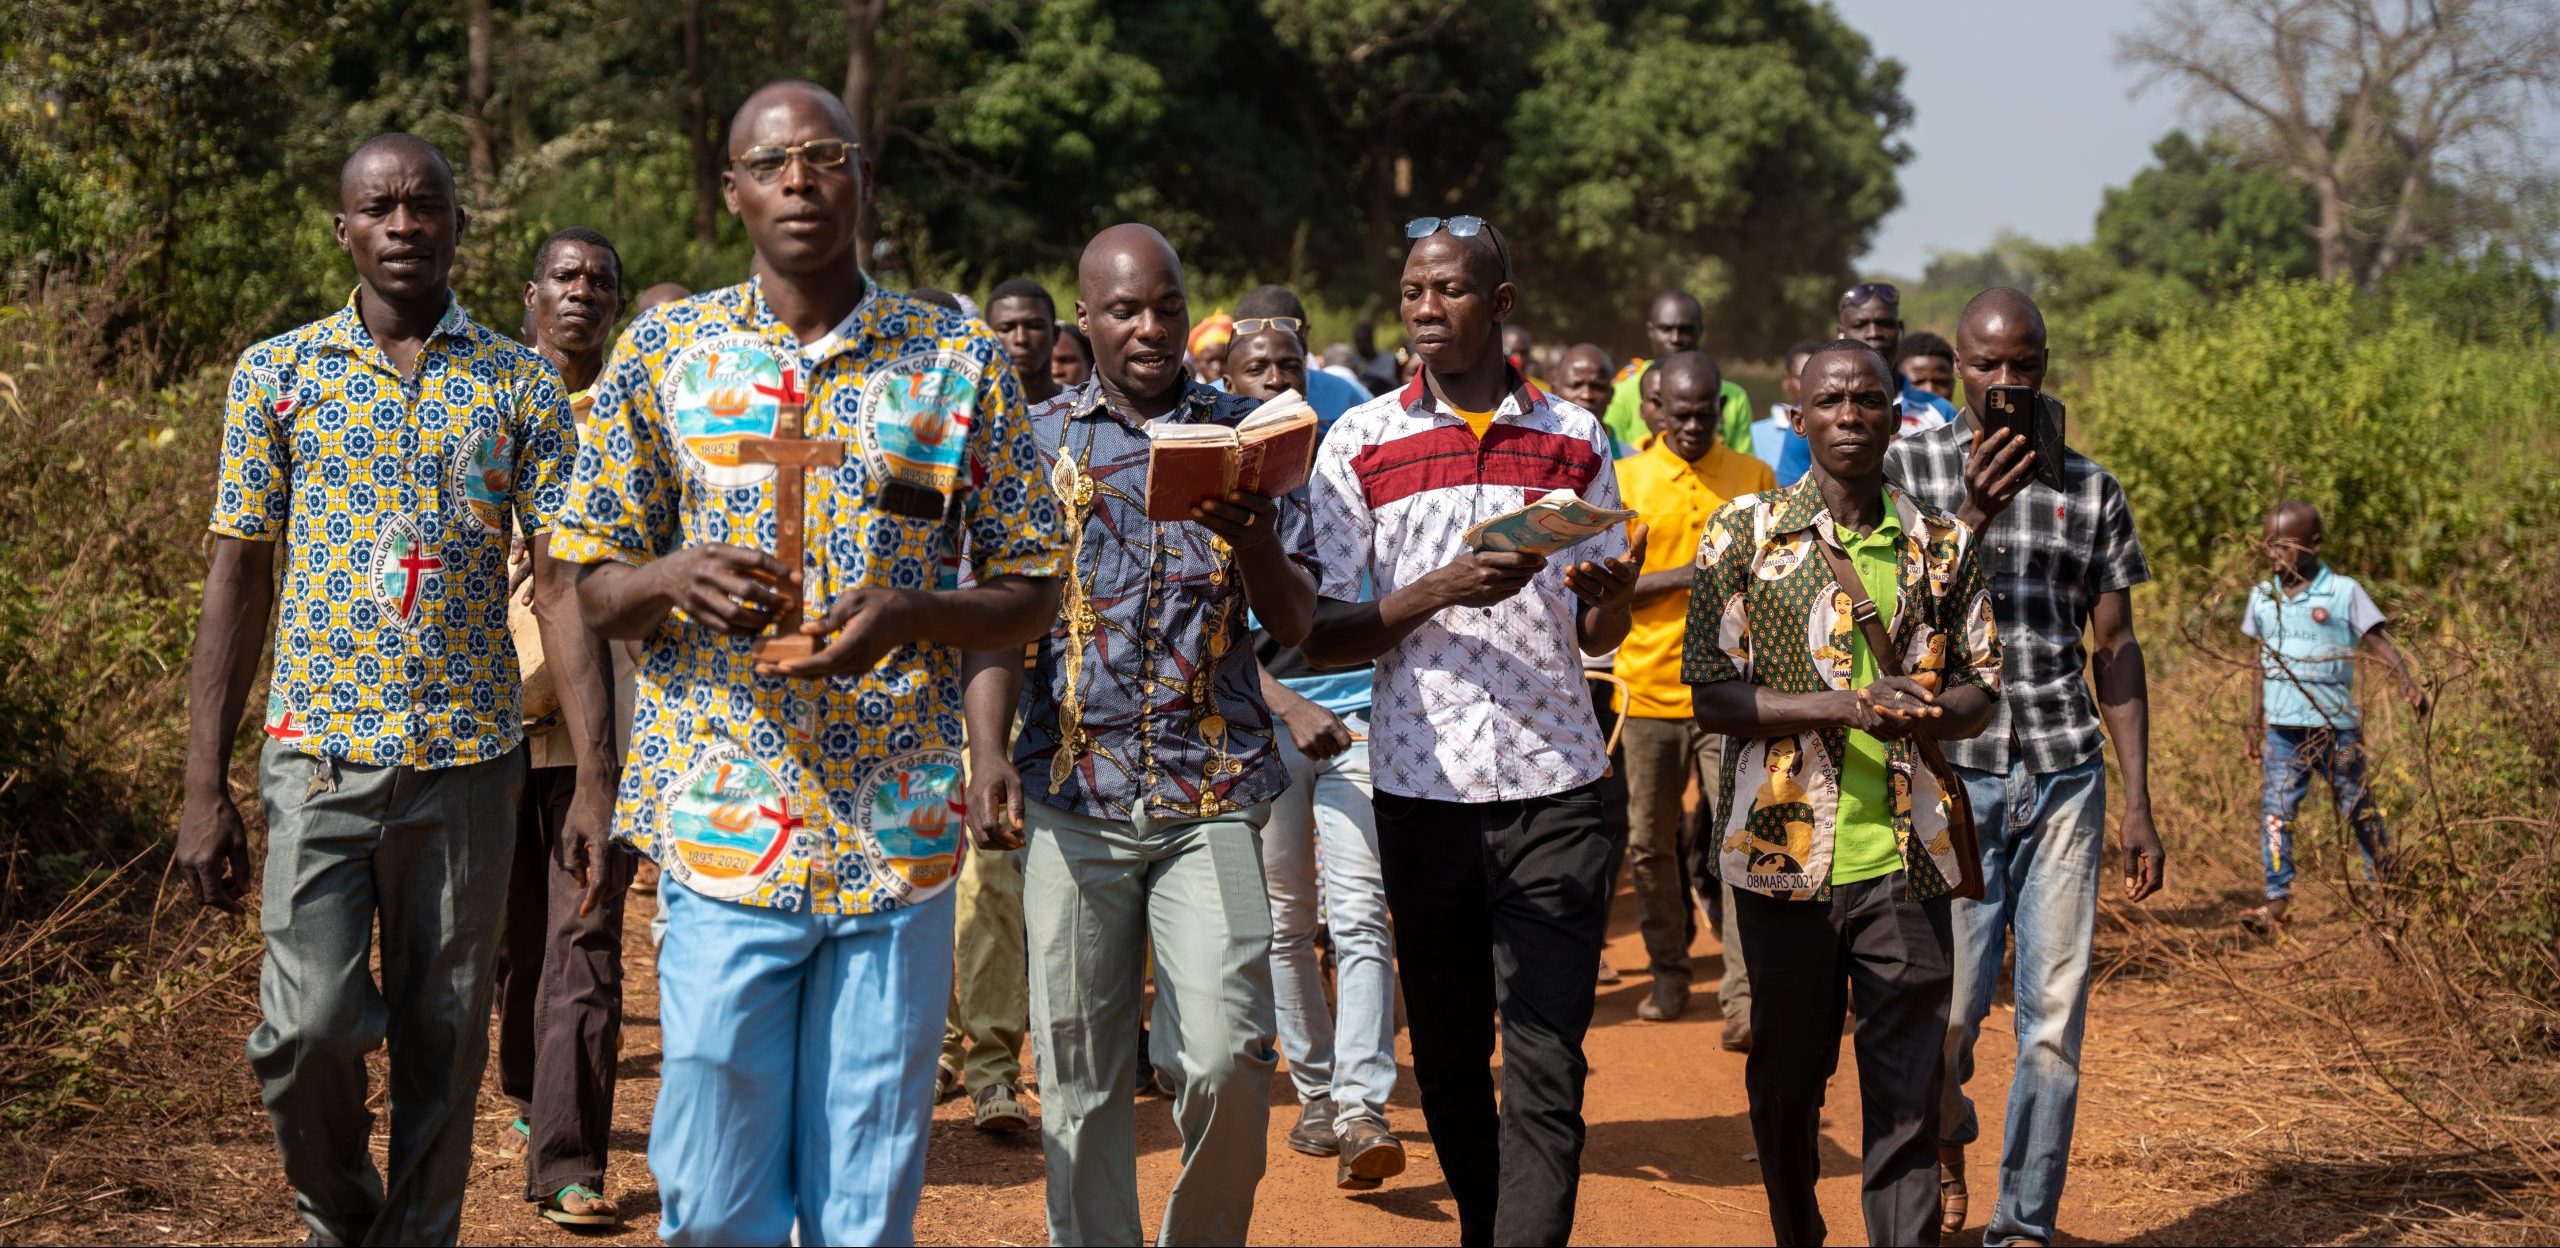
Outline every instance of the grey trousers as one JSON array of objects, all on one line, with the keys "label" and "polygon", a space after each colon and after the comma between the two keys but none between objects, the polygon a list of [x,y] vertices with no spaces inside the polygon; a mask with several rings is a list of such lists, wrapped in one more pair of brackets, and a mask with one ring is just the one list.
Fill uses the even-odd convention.
[{"label": "grey trousers", "polygon": [[[1682,802],[1690,775],[1697,773],[1711,796],[1717,781],[1721,738],[1700,730],[1693,720],[1626,717],[1620,730],[1628,795],[1629,853],[1632,881],[1637,896],[1640,927],[1653,977],[1686,986],[1692,981],[1690,947],[1695,915],[1686,876],[1688,826]],[[1739,958],[1727,955],[1728,973],[1738,968]]]},{"label": "grey trousers", "polygon": [[1031,974],[1030,1009],[1039,1070],[1049,1236],[1056,1245],[1137,1245],[1143,1237],[1136,1176],[1135,1093],[1142,986],[1152,950],[1160,1024],[1171,1028],[1181,1077],[1173,1112],[1181,1135],[1182,1170],[1166,1200],[1158,1244],[1243,1244],[1265,1164],[1276,1024],[1270,965],[1271,922],[1258,839],[1267,803],[1206,820],[1103,821],[1034,802],[1026,806],[1029,839],[1023,890]]},{"label": "grey trousers", "polygon": [[[357,765],[302,754],[270,741],[261,757],[261,792],[269,829],[260,914],[267,950],[258,988],[262,1019],[246,1044],[299,1213],[320,1245],[456,1243],[479,1085],[487,1057],[493,962],[499,940],[526,760],[522,749],[476,765],[437,770]],[[389,1182],[372,1163],[366,1055],[388,1038]],[[380,984],[368,966],[377,918],[382,932]]]}]

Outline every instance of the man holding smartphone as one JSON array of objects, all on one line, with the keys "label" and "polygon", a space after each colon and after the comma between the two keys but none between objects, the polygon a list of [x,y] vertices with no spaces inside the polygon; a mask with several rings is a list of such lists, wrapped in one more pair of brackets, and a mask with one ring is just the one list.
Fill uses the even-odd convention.
[{"label": "man holding smartphone", "polygon": [[[2126,793],[2121,820],[2127,901],[2141,901],[2160,889],[2165,856],[2152,824],[2147,791],[2147,691],[2143,655],[2133,627],[2129,590],[2149,577],[2124,492],[2112,475],[2076,451],[2064,449],[2060,490],[2037,480],[2036,455],[2015,431],[1986,422],[1983,402],[1994,386],[2039,391],[2049,362],[2044,322],[2032,299],[2011,288],[1992,288],[1968,303],[1959,326],[1956,371],[1968,404],[1958,423],[1899,439],[1888,456],[1887,474],[1977,531],[2004,653],[2003,697],[1979,738],[1948,744],[1946,753],[1967,786],[1979,828],[1986,888],[1984,899],[1954,903],[1955,975],[1941,1130],[1942,1230],[1961,1230],[1969,1203],[1963,1148],[1979,1134],[1973,1103],[1962,1092],[2012,931],[2016,939],[2015,1030],[2019,1045],[2000,1162],[1999,1201],[1985,1232],[1986,1243],[2052,1242],[2074,1123],[2105,818],[2104,738],[2112,738]],[[2094,702],[2082,671],[2095,675]]]}]

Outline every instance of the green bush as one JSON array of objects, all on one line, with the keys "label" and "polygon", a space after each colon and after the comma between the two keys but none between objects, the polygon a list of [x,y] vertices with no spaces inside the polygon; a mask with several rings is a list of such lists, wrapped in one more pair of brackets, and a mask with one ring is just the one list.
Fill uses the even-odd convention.
[{"label": "green bush", "polygon": [[2123,336],[2067,396],[2077,419],[2073,439],[2121,477],[2137,511],[2146,550],[2163,571],[2202,571],[2221,542],[2254,537],[2265,508],[2280,498],[2304,498],[2323,509],[2331,560],[2358,573],[2430,584],[2480,569],[2539,525],[2547,533],[2560,494],[2560,354],[2546,338],[2511,335],[2485,340],[2468,326],[2453,330],[2421,304],[2309,281],[2263,282],[2215,306],[2175,311],[2155,336]]}]

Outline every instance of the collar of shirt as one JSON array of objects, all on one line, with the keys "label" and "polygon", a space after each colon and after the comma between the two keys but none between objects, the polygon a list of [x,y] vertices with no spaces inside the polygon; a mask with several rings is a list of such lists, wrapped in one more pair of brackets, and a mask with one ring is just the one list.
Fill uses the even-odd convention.
[{"label": "collar of shirt", "polygon": [[[369,357],[387,372],[397,372],[364,325],[360,309],[361,290],[352,288],[346,305],[325,320],[318,343],[319,349],[342,351],[361,359]],[[439,339],[467,340],[473,323],[471,317],[449,290],[446,309],[428,336],[428,345]]]},{"label": "collar of shirt", "polygon": [[743,306],[728,309],[744,324],[774,343],[788,343],[809,376],[830,360],[859,348],[872,335],[883,306],[877,281],[867,273],[863,273],[864,290],[853,309],[822,337],[803,344],[794,331],[774,314],[763,295],[761,274],[753,277],[744,286],[730,289],[744,291]]},{"label": "collar of shirt", "polygon": [[2281,573],[2272,576],[2264,584],[2269,595],[2279,603],[2298,602],[2316,595],[2327,595],[2333,577],[2331,568],[2323,561],[2298,592],[2287,594]]},{"label": "collar of shirt", "polygon": [[[1816,477],[1809,474],[1794,485],[1780,488],[1771,499],[1773,510],[1768,531],[1772,536],[1787,534],[1810,528],[1818,534],[1839,538],[1842,534],[1827,509]],[[1900,533],[1920,532],[1920,519],[1916,502],[1895,483],[1887,478],[1881,486],[1893,515],[1891,519]]]},{"label": "collar of shirt", "polygon": [[1133,430],[1142,431],[1155,421],[1174,420],[1180,423],[1196,423],[1210,416],[1229,392],[1202,382],[1186,369],[1180,384],[1185,388],[1180,401],[1165,413],[1153,420],[1139,420],[1117,410],[1108,400],[1097,376],[1089,377],[1077,387],[1063,393],[1051,402],[1066,402],[1066,416],[1072,420],[1111,419]]},{"label": "collar of shirt", "polygon": [[[1452,423],[1463,424],[1454,407],[1429,381],[1427,370],[1417,373],[1398,395],[1405,410],[1411,413],[1434,416]],[[1518,418],[1546,399],[1545,393],[1516,369],[1506,365],[1505,391],[1501,402],[1496,405],[1494,423],[1500,424],[1505,417]]]}]

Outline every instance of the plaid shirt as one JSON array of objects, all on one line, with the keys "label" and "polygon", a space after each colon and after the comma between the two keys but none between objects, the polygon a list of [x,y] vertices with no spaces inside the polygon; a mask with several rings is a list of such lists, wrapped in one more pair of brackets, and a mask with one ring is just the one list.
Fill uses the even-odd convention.
[{"label": "plaid shirt", "polygon": [[[2145,582],[2150,577],[2123,489],[2111,474],[2075,450],[2067,451],[2062,492],[2032,481],[1978,537],[2004,653],[2004,696],[1979,737],[1945,744],[1950,762],[1967,769],[2004,775],[2017,757],[2035,774],[2046,774],[2078,765],[2098,755],[2104,735],[2085,677],[2087,661],[2082,639],[2097,596]],[[1971,421],[1963,418],[1954,424],[1899,438],[1888,453],[1887,473],[1922,501],[1952,513],[1964,502],[1963,468],[1974,441]]]}]

